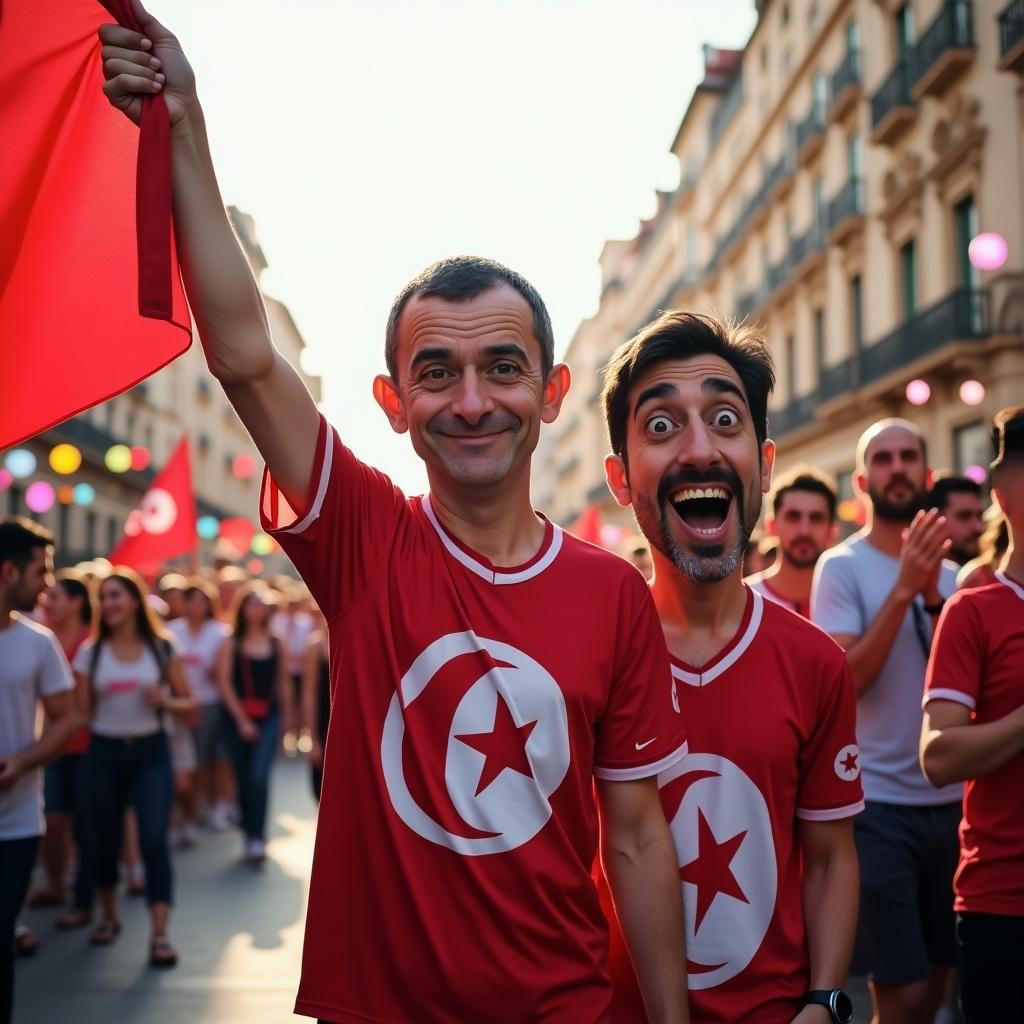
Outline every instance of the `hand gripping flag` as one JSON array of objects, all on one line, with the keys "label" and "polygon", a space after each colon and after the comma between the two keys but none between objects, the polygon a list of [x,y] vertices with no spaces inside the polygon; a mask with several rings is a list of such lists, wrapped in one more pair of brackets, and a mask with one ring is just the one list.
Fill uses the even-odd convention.
[{"label": "hand gripping flag", "polygon": [[191,476],[188,439],[184,436],[161,472],[156,476],[137,507],[128,516],[123,537],[109,556],[111,563],[130,566],[145,576],[152,578],[166,561],[183,554],[195,552],[197,547],[196,509]]},{"label": "hand gripping flag", "polygon": [[135,28],[127,0],[0,0],[0,409],[0,448],[7,447],[133,386],[185,351],[191,342],[190,319],[177,267],[170,213],[170,141],[167,111],[162,95],[145,99],[141,130],[109,105],[104,94],[97,28],[112,16]]}]

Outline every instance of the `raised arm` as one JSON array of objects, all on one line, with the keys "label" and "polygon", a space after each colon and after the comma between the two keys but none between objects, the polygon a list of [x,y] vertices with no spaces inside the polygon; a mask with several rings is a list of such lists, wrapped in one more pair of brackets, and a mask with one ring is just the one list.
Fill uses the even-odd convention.
[{"label": "raised arm", "polygon": [[133,7],[144,35],[118,25],[104,25],[100,30],[107,99],[138,125],[144,97],[163,92],[171,120],[174,227],[186,290],[211,372],[217,377],[290,504],[302,508],[313,467],[320,415],[300,376],[274,346],[258,286],[229,221],[219,192],[192,70],[175,36],[133,0]]}]

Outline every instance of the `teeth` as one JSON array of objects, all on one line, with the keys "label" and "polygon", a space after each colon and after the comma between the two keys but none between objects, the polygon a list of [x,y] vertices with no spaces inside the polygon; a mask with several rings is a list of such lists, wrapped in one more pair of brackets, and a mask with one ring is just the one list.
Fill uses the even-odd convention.
[{"label": "teeth", "polygon": [[719,487],[699,488],[690,487],[679,490],[672,495],[671,500],[673,503],[704,498],[715,498],[725,500],[729,500],[730,496],[728,492]]}]

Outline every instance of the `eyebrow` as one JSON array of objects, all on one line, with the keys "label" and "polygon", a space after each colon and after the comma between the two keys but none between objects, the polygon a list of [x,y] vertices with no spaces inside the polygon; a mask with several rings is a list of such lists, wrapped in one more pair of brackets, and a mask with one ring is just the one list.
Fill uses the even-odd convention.
[{"label": "eyebrow", "polygon": [[[701,389],[703,393],[722,394],[729,394],[738,397],[746,409],[748,407],[746,397],[740,387],[728,379],[719,377],[709,377],[703,379],[701,383]],[[638,397],[634,410],[634,418],[638,415],[642,406],[649,402],[675,396],[678,392],[674,384],[664,382],[645,389]]]},{"label": "eyebrow", "polygon": [[[517,344],[509,342],[494,344],[486,347],[482,350],[482,354],[487,357],[515,357],[528,364],[530,360],[524,349]],[[411,369],[428,362],[449,360],[452,356],[452,349],[440,346],[422,348],[416,353],[411,362]]]},{"label": "eyebrow", "polygon": [[675,385],[666,382],[652,386],[644,390],[638,397],[634,409],[634,418],[638,415],[642,406],[651,401],[674,396],[678,393]]}]

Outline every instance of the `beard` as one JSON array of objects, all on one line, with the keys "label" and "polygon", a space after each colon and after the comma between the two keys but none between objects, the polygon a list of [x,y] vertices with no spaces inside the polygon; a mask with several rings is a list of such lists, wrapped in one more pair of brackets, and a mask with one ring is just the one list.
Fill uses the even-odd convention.
[{"label": "beard", "polygon": [[[653,500],[646,495],[635,496],[634,513],[638,526],[650,544],[658,549],[689,580],[696,583],[717,583],[729,577],[741,564],[751,535],[761,512],[760,475],[744,493],[739,475],[728,469],[703,472],[689,470],[668,474],[659,485],[657,497]],[[670,506],[668,496],[682,486],[724,484],[729,488],[736,503],[736,533],[732,543],[701,545],[685,548],[676,540],[671,529],[669,517],[679,515]]]},{"label": "beard", "polygon": [[[925,507],[928,493],[922,489],[915,489],[911,483],[905,477],[898,481],[891,481],[886,490],[878,491],[868,488],[868,494],[871,501],[874,515],[881,519],[891,522],[910,522],[919,510]],[[901,501],[889,498],[888,491],[896,482],[902,482],[911,488],[911,496]]]},{"label": "beard", "polygon": [[795,542],[788,547],[780,547],[780,552],[783,560],[793,567],[799,569],[806,569],[813,568],[823,553],[823,549],[817,548],[812,542],[804,541],[801,546],[802,550],[811,550],[809,555],[796,553],[797,542]]}]

